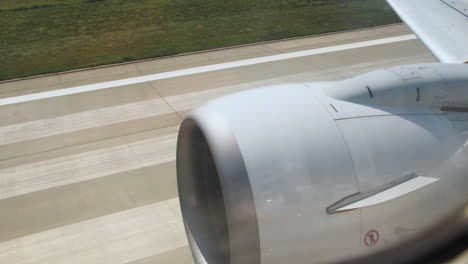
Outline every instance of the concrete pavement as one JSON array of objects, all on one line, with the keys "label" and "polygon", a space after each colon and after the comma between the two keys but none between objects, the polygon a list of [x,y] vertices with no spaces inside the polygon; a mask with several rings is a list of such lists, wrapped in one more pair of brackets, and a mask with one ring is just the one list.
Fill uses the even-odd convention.
[{"label": "concrete pavement", "polygon": [[[338,80],[369,71],[398,65],[436,61],[418,39],[398,42],[283,60],[158,80],[75,94],[0,106],[0,244],[0,263],[193,263],[187,244],[178,205],[175,166],[175,150],[178,127],[186,113],[209,100],[238,91],[279,83]],[[0,83],[0,99],[72,87],[229,62],[411,34],[404,24],[378,28],[282,41],[140,62],[11,82]]]}]

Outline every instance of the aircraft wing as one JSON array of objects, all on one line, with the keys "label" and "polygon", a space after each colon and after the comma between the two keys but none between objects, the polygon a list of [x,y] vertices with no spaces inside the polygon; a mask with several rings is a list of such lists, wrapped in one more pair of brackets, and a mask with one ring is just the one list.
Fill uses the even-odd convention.
[{"label": "aircraft wing", "polygon": [[468,63],[468,0],[387,0],[388,2],[409,27],[414,31],[419,38],[441,62],[450,63]]}]

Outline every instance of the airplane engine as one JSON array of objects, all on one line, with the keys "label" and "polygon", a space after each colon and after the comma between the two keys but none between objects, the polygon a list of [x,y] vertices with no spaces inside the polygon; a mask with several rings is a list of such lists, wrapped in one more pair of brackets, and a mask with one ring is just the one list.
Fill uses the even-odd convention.
[{"label": "airplane engine", "polygon": [[177,176],[181,208],[189,243],[196,263],[328,263],[343,260],[394,245],[436,223],[467,200],[468,174],[468,156],[466,152],[468,129],[468,100],[459,93],[468,87],[468,65],[423,64],[398,67],[369,73],[339,82],[310,84],[288,84],[245,91],[215,100],[195,110],[186,117],[180,128],[177,149]]}]

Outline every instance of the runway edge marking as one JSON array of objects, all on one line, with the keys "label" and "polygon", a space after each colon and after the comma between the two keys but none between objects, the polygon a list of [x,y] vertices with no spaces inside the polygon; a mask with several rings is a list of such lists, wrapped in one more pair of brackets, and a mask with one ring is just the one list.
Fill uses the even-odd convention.
[{"label": "runway edge marking", "polygon": [[352,43],[333,46],[313,49],[268,56],[254,58],[229,62],[185,69],[154,74],[124,79],[98,83],[61,89],[38,93],[24,95],[0,99],[0,106],[44,99],[75,94],[105,89],[122,86],[177,77],[239,67],[277,61],[301,57],[328,53],[353,49],[392,43],[418,39],[414,34],[405,35]]}]

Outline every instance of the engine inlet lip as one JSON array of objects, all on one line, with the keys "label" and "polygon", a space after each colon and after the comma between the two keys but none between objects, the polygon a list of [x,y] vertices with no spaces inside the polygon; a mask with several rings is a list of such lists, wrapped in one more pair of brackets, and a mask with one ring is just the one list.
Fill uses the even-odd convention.
[{"label": "engine inlet lip", "polygon": [[184,209],[185,191],[182,183],[187,174],[187,165],[185,161],[187,153],[191,135],[195,129],[199,129],[205,138],[213,158],[221,187],[226,216],[229,239],[229,263],[247,263],[252,264],[261,263],[261,257],[258,222],[252,189],[245,164],[237,142],[226,120],[219,114],[214,111],[201,108],[189,114],[182,123],[180,128],[177,146],[177,176],[180,200],[183,218],[190,246],[197,264],[206,262],[196,240],[192,235]]}]

